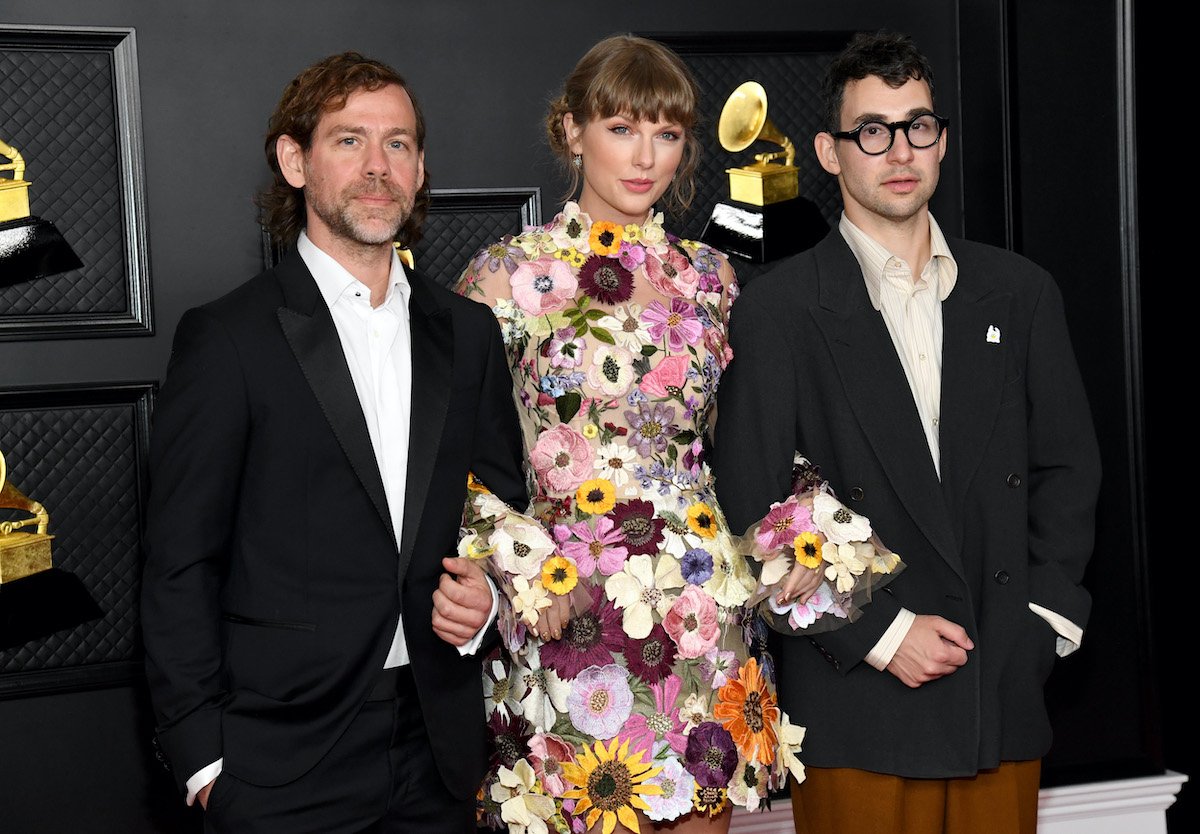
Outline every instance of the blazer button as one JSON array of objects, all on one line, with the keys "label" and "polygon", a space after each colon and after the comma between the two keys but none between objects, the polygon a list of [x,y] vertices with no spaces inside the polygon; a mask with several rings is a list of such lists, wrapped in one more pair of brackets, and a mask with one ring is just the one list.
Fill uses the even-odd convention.
[{"label": "blazer button", "polygon": [[864,496],[864,492],[862,488],[855,486],[850,491],[850,496],[852,500],[857,501],[861,501]]},{"label": "blazer button", "polygon": [[1001,585],[1006,585],[1010,579],[1008,572],[1004,570],[999,570],[994,574],[994,578],[997,583]]},{"label": "blazer button", "polygon": [[1017,473],[1012,473],[1007,478],[1006,483],[1011,488],[1016,488],[1020,486],[1022,482],[1021,478]]}]

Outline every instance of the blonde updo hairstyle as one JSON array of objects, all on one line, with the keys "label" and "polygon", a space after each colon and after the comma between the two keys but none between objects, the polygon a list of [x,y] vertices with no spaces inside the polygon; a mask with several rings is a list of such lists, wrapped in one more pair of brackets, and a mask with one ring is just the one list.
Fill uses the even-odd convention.
[{"label": "blonde updo hairstyle", "polygon": [[570,112],[576,125],[583,127],[593,120],[625,115],[639,121],[670,120],[684,127],[684,150],[673,180],[666,193],[667,205],[673,211],[685,210],[695,194],[695,176],[700,147],[695,131],[698,94],[693,76],[678,55],[658,42],[630,35],[614,35],[599,42],[585,54],[565,81],[563,94],[549,104],[546,126],[550,148],[563,165],[571,179],[570,195],[574,195],[580,184],[580,170],[571,164],[572,155],[563,122],[564,116]]}]

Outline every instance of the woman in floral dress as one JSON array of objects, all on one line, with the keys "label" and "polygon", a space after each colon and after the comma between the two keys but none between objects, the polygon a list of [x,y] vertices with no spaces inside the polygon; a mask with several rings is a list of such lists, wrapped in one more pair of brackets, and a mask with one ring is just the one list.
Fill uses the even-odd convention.
[{"label": "woman in floral dress", "polygon": [[[811,489],[777,506],[745,545],[732,536],[714,500],[713,482],[703,458],[717,383],[732,354],[726,340],[727,313],[737,289],[727,258],[704,245],[667,234],[654,207],[661,198],[681,204],[694,192],[696,86],[679,58],[660,44],[627,35],[603,40],[581,59],[546,118],[550,143],[583,190],[552,222],[482,249],[466,267],[459,290],[491,306],[502,326],[529,456],[533,504],[525,514],[505,505],[474,482],[460,554],[484,559],[508,600],[499,617],[505,652],[486,662],[487,711],[494,738],[492,770],[480,796],[486,815],[514,831],[643,829],[670,822],[672,831],[728,831],[732,804],[754,809],[792,772],[803,778],[796,756],[804,732],[778,710],[763,621],[747,605],[770,594],[783,628],[846,616],[873,576],[895,568],[894,558],[882,550],[841,568],[841,581],[822,560],[821,548],[831,537],[814,523],[813,499],[836,500]],[[849,513],[861,542],[871,534],[866,520]]]}]

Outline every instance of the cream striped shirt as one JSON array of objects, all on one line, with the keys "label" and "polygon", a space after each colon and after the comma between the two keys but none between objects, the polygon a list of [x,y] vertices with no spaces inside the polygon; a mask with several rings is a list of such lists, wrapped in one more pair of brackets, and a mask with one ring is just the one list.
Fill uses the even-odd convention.
[{"label": "cream striped shirt", "polygon": [[914,281],[912,267],[853,224],[843,213],[838,228],[861,266],[871,304],[881,313],[905,373],[923,428],[935,468],[940,477],[939,431],[943,328],[941,304],[953,290],[958,277],[958,267],[934,218],[930,215],[930,258],[918,278]]}]

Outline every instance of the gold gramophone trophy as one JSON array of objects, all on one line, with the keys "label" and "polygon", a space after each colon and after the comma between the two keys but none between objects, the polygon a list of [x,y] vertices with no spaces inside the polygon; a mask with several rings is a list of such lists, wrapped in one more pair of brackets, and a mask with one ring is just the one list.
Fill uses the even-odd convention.
[{"label": "gold gramophone trophy", "polygon": [[74,573],[52,566],[51,541],[55,538],[48,533],[50,515],[40,502],[30,498],[9,481],[4,456],[0,451],[0,651],[103,617],[103,613],[81,580]]},{"label": "gold gramophone trophy", "polygon": [[24,179],[26,164],[21,152],[0,138],[0,288],[45,277],[81,267],[82,263],[51,221],[30,215],[29,192],[30,182]]},{"label": "gold gramophone trophy", "polygon": [[0,586],[52,568],[51,541],[54,537],[48,534],[49,514],[39,502],[28,497],[8,481],[4,455],[0,450],[0,510],[13,510],[29,514],[26,518],[0,520]]},{"label": "gold gramophone trophy", "polygon": [[795,165],[795,147],[788,137],[767,118],[768,103],[765,89],[757,81],[747,81],[737,87],[725,103],[718,124],[718,137],[723,149],[738,154],[759,139],[781,146],[779,151],[756,154],[754,164],[728,169],[730,202],[717,202],[701,237],[704,241],[723,251],[760,263],[800,251],[816,243],[829,229],[815,205],[799,196],[799,170]]}]

